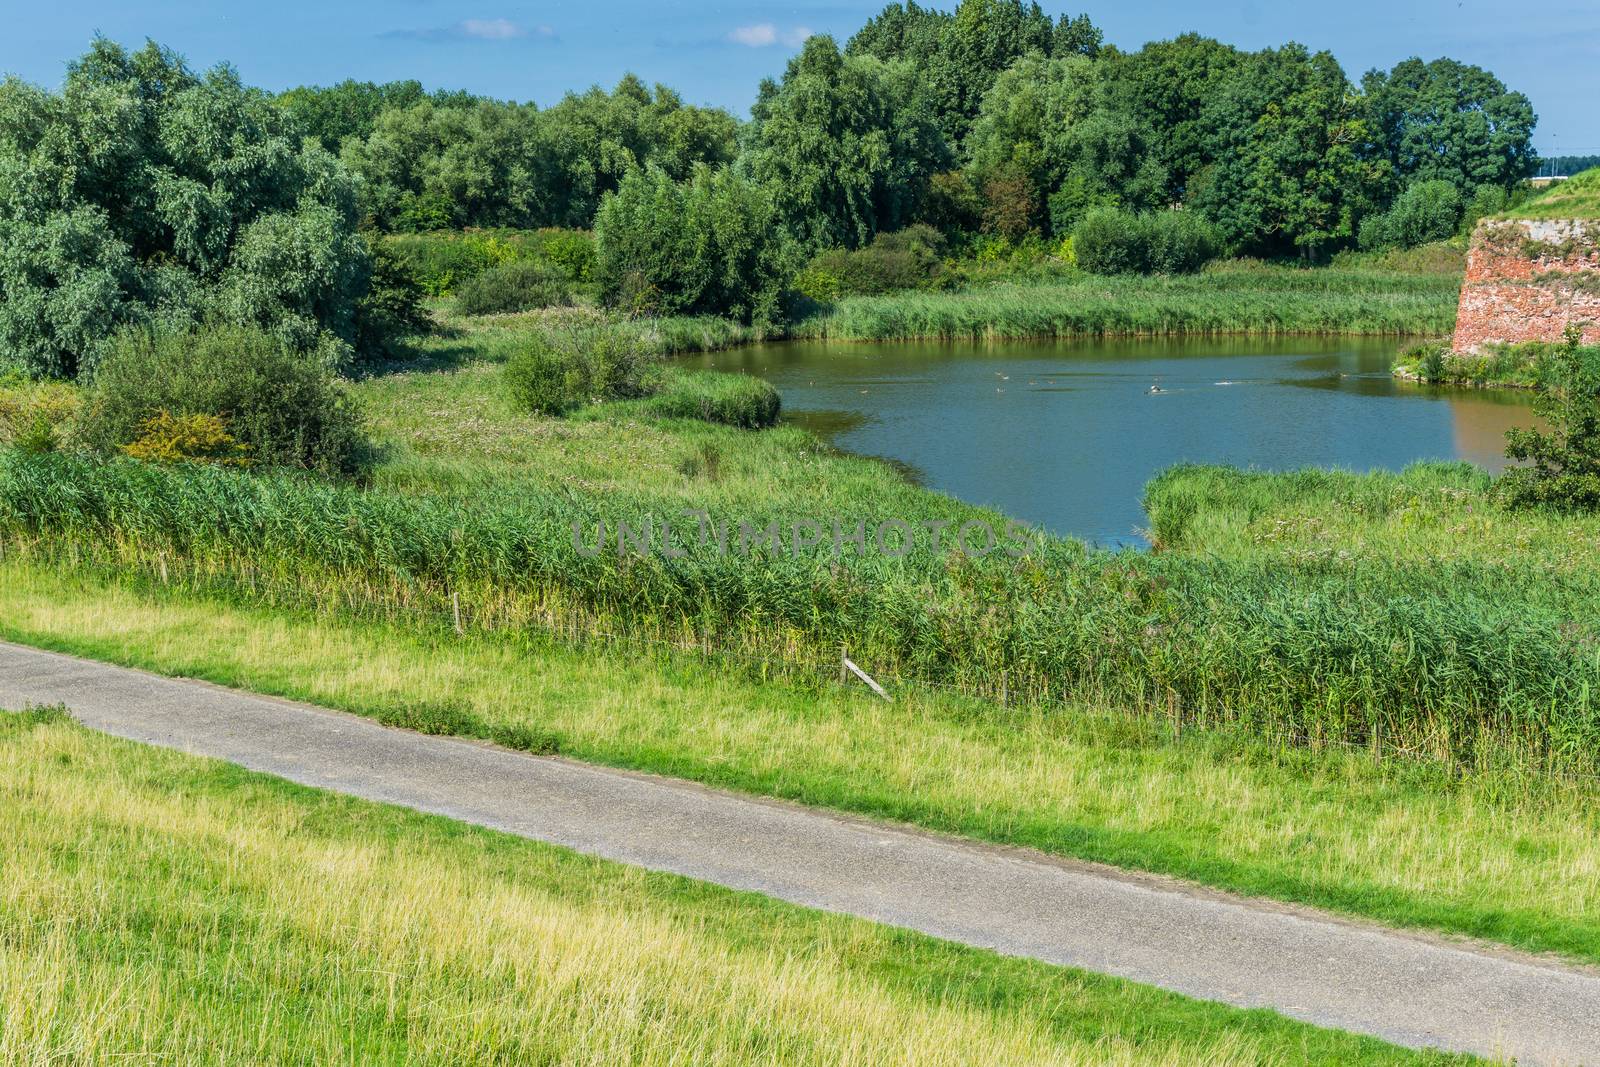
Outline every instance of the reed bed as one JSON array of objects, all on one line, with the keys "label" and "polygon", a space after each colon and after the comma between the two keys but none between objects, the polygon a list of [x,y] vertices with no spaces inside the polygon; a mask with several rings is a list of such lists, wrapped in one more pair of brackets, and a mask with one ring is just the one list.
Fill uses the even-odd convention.
[{"label": "reed bed", "polygon": [[[1592,772],[1600,750],[1600,660],[1593,576],[1554,580],[1538,560],[1457,558],[1442,562],[1333,554],[1093,553],[1074,541],[1046,539],[1027,557],[937,552],[922,542],[904,557],[783,551],[725,552],[687,537],[674,541],[680,556],[593,551],[597,526],[683,520],[646,498],[616,491],[521,488],[512,502],[474,505],[287,477],[53,455],[0,458],[0,528],[12,547],[36,556],[133,570],[273,604],[306,604],[369,616],[436,623],[462,612],[464,626],[490,630],[531,628],[620,633],[758,658],[765,666],[813,670],[844,648],[875,672],[1023,700],[1088,702],[1149,711],[1182,723],[1224,725],[1323,742],[1399,747],[1481,765],[1509,758]],[[776,511],[712,517],[762,529]],[[874,524],[871,500],[863,500],[857,515]]]},{"label": "reed bed", "polygon": [[1161,277],[1084,275],[1035,283],[1014,282],[948,293],[910,292],[885,296],[846,298],[826,311],[797,323],[790,332],[793,337],[853,340],[984,339],[1078,336],[1258,335],[1343,333],[1375,335],[1444,334],[1454,328],[1460,277],[1452,275],[1398,275],[1391,272],[1259,266],[1253,269],[1222,269],[1191,276]]}]

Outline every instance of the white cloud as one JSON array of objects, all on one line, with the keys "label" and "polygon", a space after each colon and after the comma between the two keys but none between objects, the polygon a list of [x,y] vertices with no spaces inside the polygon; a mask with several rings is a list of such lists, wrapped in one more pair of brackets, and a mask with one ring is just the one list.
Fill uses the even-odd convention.
[{"label": "white cloud", "polygon": [[529,31],[508,19],[469,19],[459,23],[459,30],[463,36],[487,40],[506,40],[526,36]]},{"label": "white cloud", "polygon": [[731,42],[749,47],[765,47],[775,44],[777,39],[776,27],[770,23],[761,23],[736,28],[728,34],[728,38]]},{"label": "white cloud", "polygon": [[732,43],[752,48],[769,47],[780,43],[789,47],[798,47],[813,33],[808,27],[798,26],[785,29],[781,29],[772,23],[757,23],[736,28],[727,35],[727,40]]},{"label": "white cloud", "polygon": [[466,40],[487,41],[505,41],[531,37],[550,39],[555,37],[555,30],[549,25],[526,26],[505,18],[468,19],[449,26],[441,27],[390,31],[382,36],[438,42]]}]

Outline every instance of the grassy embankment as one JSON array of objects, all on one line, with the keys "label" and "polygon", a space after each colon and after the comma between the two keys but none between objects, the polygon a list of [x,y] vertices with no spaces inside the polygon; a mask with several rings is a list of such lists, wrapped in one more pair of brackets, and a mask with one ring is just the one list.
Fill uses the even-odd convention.
[{"label": "grassy embankment", "polygon": [[214,763],[88,733],[51,712],[0,715],[0,1060],[9,1063],[507,1063],[945,1063],[1266,1064],[1463,1062],[1290,1022],[1268,1012],[1241,1012],[1098,976],[996,955],[602,861],[391,807],[341,798]]},{"label": "grassy embankment", "polygon": [[392,625],[249,605],[135,582],[76,575],[12,558],[0,564],[0,637],[110,661],[339,707],[403,727],[489,738],[593,762],[686,777],[712,784],[1188,879],[1253,895],[1302,902],[1396,924],[1452,931],[1600,963],[1600,791],[1593,783],[1460,774],[1435,763],[1375,759],[1365,751],[1292,749],[1239,732],[1191,731],[1174,741],[1167,722],[1086,707],[1005,707],[936,690],[898,689],[893,704],[828,684],[763,683],[686,655],[574,649],[547,640]]}]

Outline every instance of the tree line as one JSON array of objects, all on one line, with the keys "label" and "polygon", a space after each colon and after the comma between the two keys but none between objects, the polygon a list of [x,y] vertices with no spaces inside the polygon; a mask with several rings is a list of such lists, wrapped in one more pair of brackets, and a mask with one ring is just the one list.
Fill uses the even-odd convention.
[{"label": "tree line", "polygon": [[985,235],[997,240],[1057,242],[1082,229],[1100,262],[1138,270],[1183,264],[1186,248],[1272,258],[1320,259],[1342,248],[1413,243],[1446,235],[1499,205],[1536,166],[1531,103],[1483,69],[1447,59],[1406,61],[1353,82],[1331,54],[1292,43],[1251,53],[1196,34],[1120,51],[1084,16],[1054,18],[1024,0],[964,0],[952,11],[892,3],[843,44],[822,34],[807,41],[779,78],[763,81],[748,119],[685,103],[675,91],[628,76],[615,87],[570,94],[549,107],[425,89],[418,81],[340,84],[271,94],[246,86],[229,66],[198,74],[154,42],[135,52],[98,39],[55,92],[8,78],[0,91],[0,340],[35,373],[71,375],[88,366],[118,326],[248,322],[337,362],[380,350],[417,317],[371,234],[469,227],[594,228],[598,282],[607,300],[641,309],[781,317],[784,288],[819,253],[873,249],[880,236],[919,227],[918,249]]}]

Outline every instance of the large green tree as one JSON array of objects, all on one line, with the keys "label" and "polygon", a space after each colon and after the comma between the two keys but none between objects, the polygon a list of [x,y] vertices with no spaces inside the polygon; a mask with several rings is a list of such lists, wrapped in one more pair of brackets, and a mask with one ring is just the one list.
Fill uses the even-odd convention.
[{"label": "large green tree", "polygon": [[1192,179],[1190,202],[1215,222],[1226,245],[1234,252],[1266,256],[1315,256],[1352,239],[1361,216],[1374,207],[1373,194],[1387,182],[1389,164],[1364,158],[1371,136],[1360,101],[1333,55],[1295,44],[1247,55],[1205,108],[1201,121],[1209,132],[1206,166]]},{"label": "large green tree", "polygon": [[1063,235],[1095,205],[1123,206],[1139,210],[1160,206],[1166,191],[1166,176],[1147,147],[1148,135],[1128,115],[1113,108],[1108,96],[1107,61],[1078,56],[1051,59],[1035,52],[1017,61],[997,79],[987,95],[968,141],[976,187],[989,191],[991,199],[1011,181],[1026,181],[1034,228],[1050,228]]},{"label": "large green tree", "polygon": [[893,3],[871,20],[849,42],[849,53],[910,62],[917,68],[938,125],[948,144],[958,150],[964,143],[985,97],[999,76],[1020,58],[1031,53],[1047,56],[1094,55],[1101,49],[1101,33],[1086,16],[1051,18],[1037,3],[1020,0],[963,0],[952,13],[908,3]]},{"label": "large green tree", "polygon": [[688,179],[680,181],[654,164],[625,174],[617,190],[604,197],[595,222],[597,273],[607,302],[633,309],[683,314],[720,314],[748,320],[772,320],[778,316],[780,291],[789,272],[788,249],[771,200],[766,191],[727,167],[697,166]]},{"label": "large green tree", "polygon": [[368,138],[346,140],[342,157],[346,165],[363,179],[363,207],[384,228],[422,230],[458,226],[538,226],[550,216],[549,156],[541,148],[535,107],[482,100],[469,107],[440,106],[428,101],[379,113]]},{"label": "large green tree", "polygon": [[1153,42],[1132,53],[1110,53],[1105,57],[1102,78],[1107,90],[1107,108],[1143,134],[1148,152],[1167,181],[1166,200],[1177,204],[1186,198],[1190,181],[1211,162],[1217,139],[1207,120],[1207,105],[1220,95],[1238,68],[1243,54],[1236,49],[1206,37],[1190,34],[1166,41]]},{"label": "large green tree", "polygon": [[0,348],[18,357],[34,373],[69,377],[91,367],[118,326],[144,321],[183,325],[216,314],[263,326],[296,345],[347,353],[363,335],[358,308],[369,287],[370,258],[356,232],[355,183],[337,161],[314,142],[302,143],[266,94],[245,87],[228,66],[195,75],[175,54],[152,43],[131,54],[111,41],[99,40],[70,69],[61,92],[48,92],[11,78],[0,85]]},{"label": "large green tree", "polygon": [[426,92],[420,82],[413,79],[381,84],[348,80],[326,87],[300,86],[279,94],[275,101],[292,119],[300,131],[319,140],[328,151],[338,152],[346,139],[369,137],[379,116],[386,111],[410,107],[426,100],[440,107],[471,107],[478,99],[463,90]]},{"label": "large green tree", "polygon": [[1392,165],[1395,178],[1402,187],[1416,181],[1447,180],[1465,193],[1484,185],[1508,189],[1537,169],[1537,156],[1531,142],[1536,119],[1530,100],[1522,93],[1510,91],[1496,76],[1481,68],[1445,58],[1427,62],[1411,57],[1387,72],[1371,71],[1363,80],[1366,111],[1378,153]]},{"label": "large green tree", "polygon": [[786,229],[811,251],[833,246],[859,247],[880,231],[898,229],[914,219],[932,174],[947,168],[949,153],[919,94],[918,72],[906,63],[885,63],[868,56],[843,56],[831,36],[812,36],[789,64],[781,82],[763,81],[740,163],[756,181],[767,187]]},{"label": "large green tree", "polygon": [[571,94],[539,116],[539,139],[547,159],[547,224],[588,228],[603,195],[618,188],[623,177],[634,169],[654,164],[676,180],[686,179],[700,163],[716,166],[731,162],[737,150],[737,121],[725,110],[685,105],[676,92],[658,84],[653,91],[633,75],[626,75],[610,94],[596,87],[582,94]]},{"label": "large green tree", "polygon": [[610,93],[597,87],[565,98],[542,113],[534,105],[483,100],[427,99],[379,111],[366,137],[345,139],[344,161],[366,181],[367,209],[380,227],[413,230],[460,226],[589,227],[602,196],[618,187],[623,175],[654,163],[678,180],[687,177],[698,163],[725,164],[735,155],[737,123],[727,111],[685,105],[677,94],[661,85],[652,90],[629,74]]}]

